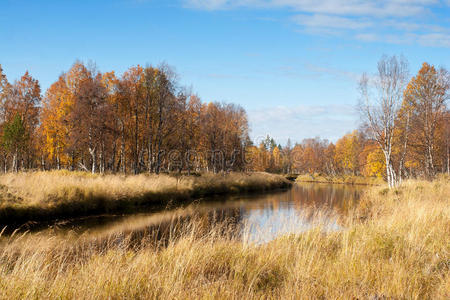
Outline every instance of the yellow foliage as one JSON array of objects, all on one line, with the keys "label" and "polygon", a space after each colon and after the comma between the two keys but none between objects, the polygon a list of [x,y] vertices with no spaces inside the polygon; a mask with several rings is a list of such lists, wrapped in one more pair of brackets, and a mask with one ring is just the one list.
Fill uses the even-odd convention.
[{"label": "yellow foliage", "polygon": [[367,175],[370,176],[375,176],[379,178],[382,178],[385,171],[386,166],[384,156],[380,148],[378,147],[377,147],[367,155],[366,170]]}]

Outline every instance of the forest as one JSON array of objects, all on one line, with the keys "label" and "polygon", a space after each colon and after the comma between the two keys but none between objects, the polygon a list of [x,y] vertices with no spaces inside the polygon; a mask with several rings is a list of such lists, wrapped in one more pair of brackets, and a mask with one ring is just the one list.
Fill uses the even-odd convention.
[{"label": "forest", "polygon": [[242,107],[233,104],[215,103],[203,104],[197,96],[188,94],[188,89],[178,87],[177,76],[169,66],[162,64],[158,68],[137,66],[130,68],[118,78],[114,72],[100,73],[93,67],[77,61],[70,69],[59,77],[41,97],[40,83],[27,72],[11,85],[2,72],[0,86],[3,169],[16,171],[27,169],[63,169],[97,172],[119,172],[136,174],[144,172],[159,173],[163,170],[203,170],[217,172],[222,153],[228,153],[233,160],[229,167],[238,168],[243,167],[237,159],[248,141],[248,125],[246,113]]},{"label": "forest", "polygon": [[214,102],[205,103],[188,88],[180,86],[178,75],[166,64],[145,67],[133,66],[119,76],[113,71],[102,73],[93,65],[77,61],[52,84],[44,94],[38,82],[27,72],[19,79],[10,84],[0,66],[0,104],[1,164],[4,172],[32,169],[48,170],[53,169],[79,170],[102,173],[144,173],[177,172],[262,171],[287,174],[321,174],[331,176],[346,174],[383,178],[389,181],[400,182],[402,178],[420,177],[433,178],[436,173],[449,173],[450,114],[447,104],[450,83],[448,70],[424,63],[416,75],[410,78],[405,60],[395,57],[382,57],[372,84],[367,81],[368,75],[363,75],[359,86],[361,98],[358,106],[362,119],[360,127],[338,139],[335,143],[316,137],[293,144],[290,139],[283,147],[269,136],[258,144],[251,141],[246,111],[239,105]]}]

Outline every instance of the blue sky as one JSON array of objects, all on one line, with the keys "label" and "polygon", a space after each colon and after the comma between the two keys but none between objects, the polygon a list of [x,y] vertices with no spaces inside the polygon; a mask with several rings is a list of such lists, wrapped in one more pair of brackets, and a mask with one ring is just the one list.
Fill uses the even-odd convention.
[{"label": "blue sky", "polygon": [[0,62],[10,81],[16,79],[27,70],[40,81],[44,90],[77,59],[94,61],[101,71],[115,70],[120,73],[132,65],[158,64],[164,61],[175,67],[183,85],[191,85],[204,101],[222,101],[238,103],[248,111],[253,139],[269,134],[282,143],[289,137],[296,142],[308,137],[320,136],[333,141],[358,126],[358,116],[354,108],[357,101],[357,81],[362,72],[374,72],[380,55],[403,55],[408,59],[412,76],[424,61],[441,66],[450,67],[450,0],[395,0],[391,1],[357,0],[348,1],[340,0],[176,0],[42,1],[0,0]]}]

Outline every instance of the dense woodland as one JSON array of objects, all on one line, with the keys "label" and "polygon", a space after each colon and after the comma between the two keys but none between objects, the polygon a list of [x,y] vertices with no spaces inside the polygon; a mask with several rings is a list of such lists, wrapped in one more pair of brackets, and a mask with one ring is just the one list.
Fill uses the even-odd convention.
[{"label": "dense woodland", "polygon": [[180,85],[177,76],[171,68],[164,64],[157,67],[131,67],[119,77],[113,72],[101,73],[95,67],[77,62],[42,94],[39,82],[27,72],[18,80],[10,84],[0,66],[0,95],[1,165],[4,172],[31,169],[57,169],[82,170],[94,172],[153,173],[176,171],[196,172],[243,171],[265,171],[281,173],[317,173],[329,175],[347,174],[384,177],[395,184],[403,178],[422,176],[431,178],[438,172],[449,172],[449,110],[447,106],[450,84],[448,72],[425,63],[415,77],[408,76],[406,65],[402,60],[393,57],[380,60],[375,84],[371,85],[365,76],[360,80],[361,98],[360,108],[363,121],[359,129],[342,137],[335,144],[317,137],[294,144],[279,145],[270,137],[257,146],[248,138],[248,122],[245,110],[238,105],[213,102],[205,103]]},{"label": "dense woodland", "polygon": [[2,73],[1,89],[2,153],[4,170],[35,169],[78,169],[96,172],[118,172],[131,173],[171,171],[175,170],[218,171],[224,169],[224,162],[228,162],[228,167],[234,169],[244,168],[241,157],[248,139],[248,128],[246,112],[240,106],[220,103],[202,103],[197,96],[188,94],[187,89],[179,87],[176,74],[165,63],[157,68],[136,66],[130,68],[119,77],[114,72],[100,73],[93,67],[77,62],[67,72],[62,74],[41,97],[40,84],[28,73],[11,85]]}]

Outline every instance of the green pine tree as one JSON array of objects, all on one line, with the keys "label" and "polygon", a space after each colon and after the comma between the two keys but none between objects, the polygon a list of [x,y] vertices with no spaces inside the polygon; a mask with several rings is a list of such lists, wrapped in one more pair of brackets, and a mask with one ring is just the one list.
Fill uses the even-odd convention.
[{"label": "green pine tree", "polygon": [[5,122],[2,139],[2,144],[6,151],[8,151],[13,157],[12,169],[17,172],[19,167],[18,163],[20,155],[24,148],[26,144],[27,138],[26,130],[21,117],[17,113],[13,119],[6,123]]}]

